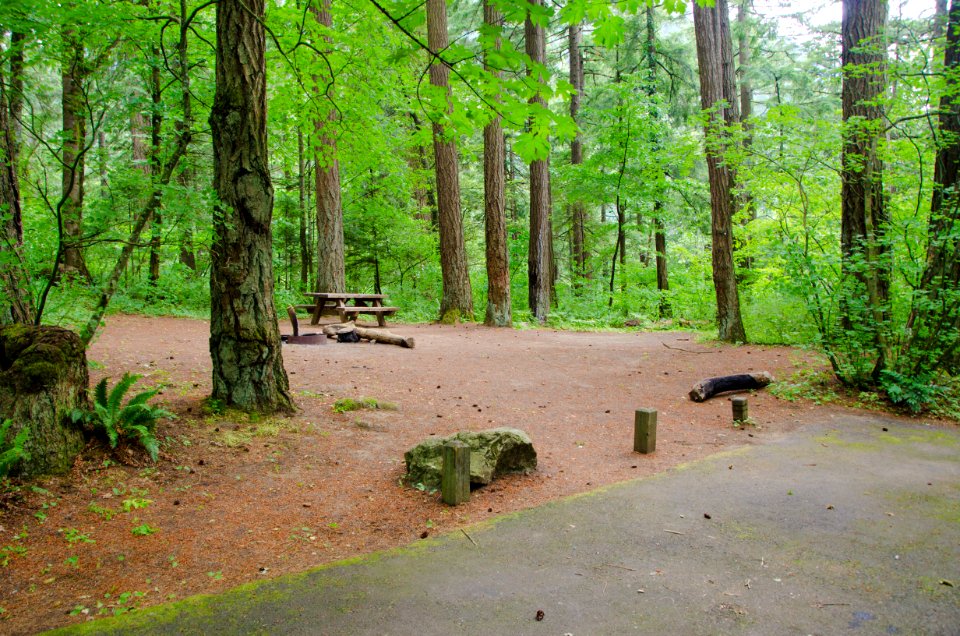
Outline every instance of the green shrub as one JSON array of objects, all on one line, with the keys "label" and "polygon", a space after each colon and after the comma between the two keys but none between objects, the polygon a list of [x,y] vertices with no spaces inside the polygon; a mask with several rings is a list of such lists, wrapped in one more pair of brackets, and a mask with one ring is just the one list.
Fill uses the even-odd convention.
[{"label": "green shrub", "polygon": [[121,440],[138,444],[146,451],[152,460],[156,461],[159,450],[159,442],[155,436],[155,428],[158,419],[162,417],[174,418],[173,414],[159,407],[152,406],[146,403],[159,392],[157,388],[139,393],[123,404],[124,395],[141,376],[126,373],[108,394],[106,377],[96,385],[94,392],[94,410],[90,412],[74,412],[74,419],[82,419],[91,424],[95,431],[105,436],[111,448],[116,448]]},{"label": "green shrub", "polygon": [[29,427],[25,426],[16,434],[10,442],[6,440],[13,423],[11,419],[6,419],[0,425],[0,477],[5,477],[16,463],[24,459],[29,459],[29,454],[24,448],[26,441],[29,436]]}]

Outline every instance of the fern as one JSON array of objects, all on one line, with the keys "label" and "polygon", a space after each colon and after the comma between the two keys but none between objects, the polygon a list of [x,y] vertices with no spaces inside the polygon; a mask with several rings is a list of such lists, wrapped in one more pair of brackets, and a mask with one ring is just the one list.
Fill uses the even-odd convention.
[{"label": "fern", "polygon": [[24,448],[26,442],[29,436],[30,431],[28,426],[24,426],[14,437],[8,446],[6,439],[13,423],[11,419],[5,419],[0,425],[0,477],[5,477],[13,466],[18,462],[25,459],[29,459],[30,455]]},{"label": "fern", "polygon": [[173,414],[159,407],[149,405],[148,401],[158,393],[158,388],[144,391],[132,397],[124,405],[123,400],[125,395],[141,376],[126,373],[108,393],[106,377],[97,384],[94,391],[94,410],[90,417],[95,429],[102,431],[111,448],[116,448],[121,439],[138,443],[148,454],[153,461],[157,459],[159,452],[159,443],[154,434],[157,420],[162,417],[173,418]]}]

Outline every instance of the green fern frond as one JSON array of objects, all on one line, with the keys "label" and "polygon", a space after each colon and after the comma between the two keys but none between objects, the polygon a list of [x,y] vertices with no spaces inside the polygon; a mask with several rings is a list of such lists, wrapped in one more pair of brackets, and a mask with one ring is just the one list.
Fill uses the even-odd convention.
[{"label": "green fern frond", "polygon": [[144,405],[153,397],[159,392],[159,389],[152,389],[140,393],[132,398],[127,402],[127,406],[140,405]]},{"label": "green fern frond", "polygon": [[103,378],[96,386],[94,392],[94,404],[106,407],[107,405],[107,378]]},{"label": "green fern frond", "polygon": [[119,411],[125,394],[142,376],[135,374],[125,373],[123,377],[117,383],[110,392],[107,405],[109,409],[114,412]]}]

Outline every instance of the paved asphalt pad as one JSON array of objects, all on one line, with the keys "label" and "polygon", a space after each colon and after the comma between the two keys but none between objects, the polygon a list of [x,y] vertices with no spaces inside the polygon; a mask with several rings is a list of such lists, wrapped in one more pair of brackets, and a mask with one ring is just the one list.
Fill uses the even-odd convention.
[{"label": "paved asphalt pad", "polygon": [[764,444],[723,454],[655,476],[566,500],[396,550],[291,576],[244,586],[217,596],[198,597],[64,630],[144,634],[577,634],[960,634],[960,435],[957,431],[907,425],[875,417],[842,416]]}]

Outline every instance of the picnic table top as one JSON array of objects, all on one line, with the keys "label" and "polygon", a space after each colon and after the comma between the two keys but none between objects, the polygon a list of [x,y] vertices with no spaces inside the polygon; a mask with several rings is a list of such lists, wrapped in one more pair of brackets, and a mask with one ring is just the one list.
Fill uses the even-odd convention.
[{"label": "picnic table top", "polygon": [[367,300],[382,299],[386,298],[385,294],[348,293],[310,292],[304,292],[306,296],[322,299],[333,300],[340,299],[344,300],[353,299]]}]

